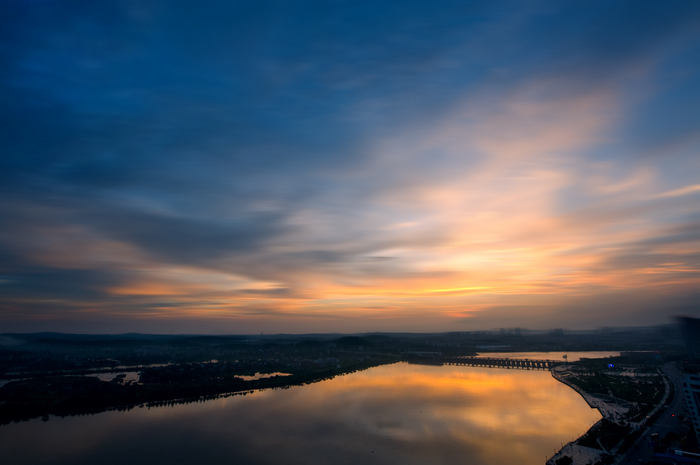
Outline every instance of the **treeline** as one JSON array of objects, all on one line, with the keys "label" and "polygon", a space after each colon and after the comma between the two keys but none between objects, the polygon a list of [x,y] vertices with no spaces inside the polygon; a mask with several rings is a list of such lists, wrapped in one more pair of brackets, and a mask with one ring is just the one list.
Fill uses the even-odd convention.
[{"label": "treeline", "polygon": [[288,376],[276,376],[247,381],[233,377],[218,379],[191,380],[175,383],[123,383],[117,380],[108,382],[92,377],[73,376],[42,378],[12,382],[0,388],[0,425],[38,418],[49,419],[49,415],[62,417],[75,415],[92,414],[110,410],[127,410],[137,407],[152,407],[197,402],[235,394],[246,394],[255,390],[285,388],[314,383],[361,370],[397,361],[390,357],[374,357],[344,365],[343,369],[329,368],[299,371]]}]

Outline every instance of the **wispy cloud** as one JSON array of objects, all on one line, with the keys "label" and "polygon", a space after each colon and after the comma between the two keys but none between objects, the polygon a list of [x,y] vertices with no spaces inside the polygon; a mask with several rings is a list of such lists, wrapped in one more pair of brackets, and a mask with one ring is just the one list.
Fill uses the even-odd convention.
[{"label": "wispy cloud", "polygon": [[659,194],[655,197],[660,198],[664,198],[677,197],[684,196],[696,193],[696,192],[700,192],[700,184],[695,184],[697,185],[692,185]]},{"label": "wispy cloud", "polygon": [[[699,282],[698,203],[700,92],[697,57],[700,7],[690,2],[673,9],[635,3],[579,5],[545,2],[526,7],[514,1],[508,8],[448,2],[428,7],[422,2],[382,3],[369,8],[353,3],[323,7],[286,6],[283,14],[265,5],[245,7],[214,1],[209,9],[102,2],[77,10],[61,2],[40,7],[14,1],[1,6],[0,94],[6,103],[0,110],[0,217],[0,322],[12,322],[14,328],[105,328],[183,330],[186,322],[201,331],[432,329],[497,326],[500,319],[590,326],[607,321],[663,322],[673,308],[693,305]],[[613,296],[619,310],[583,312],[581,308],[605,306],[603,296]],[[674,306],[665,306],[659,295],[677,295]]]}]

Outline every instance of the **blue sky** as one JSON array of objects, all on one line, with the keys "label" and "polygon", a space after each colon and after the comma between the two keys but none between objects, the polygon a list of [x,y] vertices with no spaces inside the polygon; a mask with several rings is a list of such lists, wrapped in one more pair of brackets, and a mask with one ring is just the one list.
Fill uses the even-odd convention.
[{"label": "blue sky", "polygon": [[700,8],[697,2],[251,2],[81,2],[5,1],[0,8],[0,120],[0,323],[7,331],[144,332],[257,332],[470,330],[505,326],[590,328],[599,326],[667,323],[673,314],[700,315]]}]

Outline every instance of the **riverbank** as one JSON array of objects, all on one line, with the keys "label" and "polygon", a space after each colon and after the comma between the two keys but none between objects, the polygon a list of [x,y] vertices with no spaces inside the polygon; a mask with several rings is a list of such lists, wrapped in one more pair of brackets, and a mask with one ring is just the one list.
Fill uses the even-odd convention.
[{"label": "riverbank", "polygon": [[597,422],[583,435],[575,440],[568,443],[546,462],[546,465],[556,465],[566,457],[572,458],[571,465],[579,465],[594,464],[600,462],[604,459],[604,451],[579,445],[578,441],[602,422],[609,413],[606,405],[601,406],[598,400],[577,386],[567,381],[562,372],[564,367],[555,367],[550,370],[552,375],[555,379],[571,388],[579,394],[592,409],[597,409],[604,418]]},{"label": "riverbank", "polygon": [[590,407],[598,410],[603,418],[579,438],[567,444],[545,463],[549,465],[560,465],[565,464],[578,465],[613,464],[618,462],[625,453],[637,443],[644,432],[657,418],[665,407],[673,388],[660,372],[650,373],[649,367],[643,367],[643,372],[637,372],[635,367],[626,367],[625,371],[607,372],[597,371],[570,365],[561,365],[550,370],[553,377],[577,392],[587,403]]}]

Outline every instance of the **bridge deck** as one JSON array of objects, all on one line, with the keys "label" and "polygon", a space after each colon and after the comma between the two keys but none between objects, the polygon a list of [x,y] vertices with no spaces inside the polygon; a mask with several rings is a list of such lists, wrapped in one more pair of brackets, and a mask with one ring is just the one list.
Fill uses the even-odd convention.
[{"label": "bridge deck", "polygon": [[505,358],[494,358],[460,357],[438,356],[417,356],[408,359],[409,363],[416,363],[436,365],[452,365],[475,366],[523,369],[528,369],[549,370],[555,366],[564,363],[559,361],[549,360],[513,359]]}]

